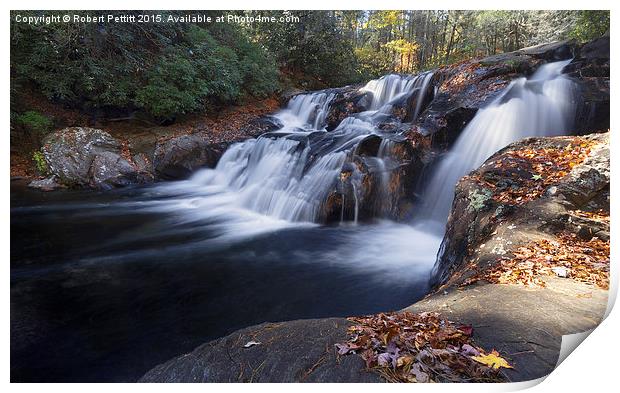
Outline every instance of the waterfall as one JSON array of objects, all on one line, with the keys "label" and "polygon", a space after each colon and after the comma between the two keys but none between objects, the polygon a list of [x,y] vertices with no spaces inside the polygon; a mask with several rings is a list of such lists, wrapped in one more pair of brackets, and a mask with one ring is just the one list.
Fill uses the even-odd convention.
[{"label": "waterfall", "polygon": [[357,189],[354,182],[352,182],[353,193],[354,199],[354,223],[356,226],[358,222],[359,208],[359,199],[357,193]]},{"label": "waterfall", "polygon": [[320,92],[311,94],[299,94],[291,98],[287,105],[286,109],[280,112],[277,116],[281,120],[290,128],[311,128],[315,130],[319,130],[325,127],[325,120],[331,103],[335,97],[335,93],[325,92]]},{"label": "waterfall", "polygon": [[480,110],[462,132],[452,148],[442,159],[435,171],[423,195],[424,204],[420,210],[422,218],[430,218],[444,224],[449,213],[454,195],[454,188],[460,178],[478,167],[494,153],[511,143],[526,137],[543,136],[553,136],[567,133],[572,128],[576,109],[577,87],[575,83],[561,73],[563,68],[572,60],[566,60],[543,65],[529,78],[520,78],[510,83],[504,91],[486,107]]},{"label": "waterfall", "polygon": [[[158,192],[179,197],[183,205],[202,209],[199,213],[188,208],[186,221],[201,219],[239,222],[249,217],[251,221],[256,219],[256,215],[274,220],[274,226],[294,222],[317,222],[321,217],[323,205],[330,193],[336,189],[344,165],[352,160],[358,145],[367,135],[384,133],[376,127],[384,119],[389,117],[390,103],[407,94],[415,94],[418,99],[415,108],[419,111],[421,107],[420,101],[425,97],[432,73],[427,73],[411,77],[391,75],[368,83],[361,91],[373,93],[371,109],[344,119],[334,131],[325,131],[325,120],[335,96],[334,89],[298,95],[291,98],[286,107],[274,115],[283,123],[279,130],[233,145],[227,149],[214,169],[203,169],[188,180],[158,187]],[[391,160],[383,155],[389,148],[389,142],[383,142],[381,146],[378,160],[381,166],[381,187],[387,188],[389,174],[385,162]],[[346,195],[354,201],[353,221],[357,223],[360,212],[361,178],[352,182],[353,195]],[[343,204],[341,217],[344,221],[344,203],[345,195],[341,193]],[[168,206],[176,212],[182,209]]]},{"label": "waterfall", "polygon": [[391,149],[394,144],[393,141],[388,138],[383,138],[378,149],[377,157],[372,157],[372,160],[375,167],[375,178],[378,178],[378,187],[379,189],[377,201],[376,211],[379,212],[379,216],[385,216],[390,211],[393,206],[392,196],[389,189],[390,178],[392,171],[398,165],[390,156]]},{"label": "waterfall", "polygon": [[369,110],[384,113],[388,113],[391,108],[390,103],[402,98],[410,93],[417,93],[415,110],[413,116],[414,120],[418,116],[428,89],[433,73],[427,72],[411,77],[405,77],[395,74],[391,74],[384,76],[379,79],[368,82],[361,90],[372,94],[372,101]]}]

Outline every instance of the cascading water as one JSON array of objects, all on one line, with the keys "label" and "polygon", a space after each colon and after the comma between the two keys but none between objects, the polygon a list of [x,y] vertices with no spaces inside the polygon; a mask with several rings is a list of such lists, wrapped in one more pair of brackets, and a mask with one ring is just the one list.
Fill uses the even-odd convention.
[{"label": "cascading water", "polygon": [[526,137],[559,135],[571,130],[576,110],[577,88],[576,84],[562,74],[562,69],[572,60],[566,60],[543,65],[529,78],[520,78],[514,81],[488,106],[480,110],[462,132],[452,148],[442,159],[434,173],[423,195],[424,204],[421,216],[445,224],[451,207],[455,186],[460,178],[481,165],[488,157],[509,144]]},{"label": "cascading water", "polygon": [[372,101],[369,110],[374,111],[378,111],[386,113],[389,109],[388,105],[392,102],[408,94],[418,92],[415,110],[413,117],[415,119],[419,113],[425,95],[433,75],[431,71],[412,77],[404,77],[394,74],[386,75],[379,79],[368,82],[361,90],[372,93]]},{"label": "cascading water", "polygon": [[[327,91],[298,95],[292,98],[285,109],[275,115],[283,124],[280,130],[231,146],[222,156],[215,169],[203,169],[187,181],[159,187],[160,192],[177,195],[182,192],[184,200],[191,199],[193,206],[200,207],[202,212],[187,211],[189,221],[199,216],[211,217],[217,213],[222,221],[237,222],[240,211],[247,211],[243,216],[252,218],[249,227],[257,227],[253,222],[257,215],[263,216],[265,221],[273,220],[274,227],[293,222],[317,222],[327,196],[339,179],[339,175],[346,162],[350,161],[359,143],[370,134],[379,134],[377,114],[381,112],[382,119],[388,116],[390,103],[406,94],[417,94],[417,111],[426,93],[431,75],[427,73],[414,77],[403,77],[392,75],[370,82],[362,91],[372,94],[372,109],[344,119],[334,131],[325,131],[325,120],[335,93]],[[359,214],[359,199],[360,186],[352,182],[354,203],[353,221],[357,222]],[[377,159],[383,167],[382,171],[387,172],[384,163],[388,158],[383,156],[385,146]],[[382,177],[387,184],[388,173],[381,173]]]},{"label": "cascading water", "polygon": [[322,129],[331,103],[336,95],[328,92],[321,92],[312,94],[299,94],[291,98],[286,109],[280,112],[278,116],[283,122],[286,128],[298,127],[301,128],[309,128],[317,130]]}]

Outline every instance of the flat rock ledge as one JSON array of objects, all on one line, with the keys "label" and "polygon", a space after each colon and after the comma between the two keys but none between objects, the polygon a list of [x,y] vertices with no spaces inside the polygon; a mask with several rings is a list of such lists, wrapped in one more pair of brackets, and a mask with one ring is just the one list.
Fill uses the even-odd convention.
[{"label": "flat rock ledge", "polygon": [[229,335],[202,345],[190,353],[180,356],[154,368],[144,375],[138,382],[382,382],[378,375],[364,371],[364,361],[356,356],[338,356],[334,350],[334,344],[346,340],[346,332],[350,322],[342,318],[299,320],[280,323],[265,323],[240,330]]}]

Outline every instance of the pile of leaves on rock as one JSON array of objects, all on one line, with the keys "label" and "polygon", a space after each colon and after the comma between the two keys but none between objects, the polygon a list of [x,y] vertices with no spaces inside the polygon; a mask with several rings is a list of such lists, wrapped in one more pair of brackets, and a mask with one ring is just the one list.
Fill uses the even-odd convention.
[{"label": "pile of leaves on rock", "polygon": [[362,317],[352,317],[347,320],[356,323],[347,330],[350,337],[347,342],[336,344],[339,356],[354,353],[362,357],[368,369],[377,372],[389,382],[501,382],[506,379],[499,372],[500,368],[513,368],[496,350],[487,352],[473,343],[472,338],[473,328],[469,325],[456,325],[433,312],[414,313],[408,312],[384,313]]},{"label": "pile of leaves on rock", "polygon": [[588,241],[581,239],[574,234],[562,233],[554,240],[541,239],[518,248],[513,258],[505,258],[496,265],[486,271],[478,273],[465,281],[462,285],[468,285],[481,280],[502,284],[519,284],[527,286],[545,286],[543,276],[559,276],[598,286],[603,289],[609,289],[610,243],[594,237]]},{"label": "pile of leaves on rock", "polygon": [[[551,185],[556,184],[571,171],[573,167],[582,163],[588,156],[596,143],[582,138],[576,138],[575,142],[562,147],[529,148],[506,152],[485,166],[492,165],[494,170],[481,174],[472,175],[471,178],[493,190],[493,199],[497,202],[512,205],[520,205],[540,197]],[[513,181],[505,181],[509,178]]]}]

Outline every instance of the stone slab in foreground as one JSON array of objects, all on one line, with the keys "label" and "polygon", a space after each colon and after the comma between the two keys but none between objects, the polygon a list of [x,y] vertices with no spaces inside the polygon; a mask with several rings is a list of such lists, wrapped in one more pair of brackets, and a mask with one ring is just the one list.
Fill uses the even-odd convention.
[{"label": "stone slab in foreground", "polygon": [[[154,368],[141,378],[139,382],[382,382],[378,375],[364,371],[364,363],[361,358],[354,356],[337,357],[333,344],[346,340],[346,333],[349,322],[342,318],[323,319],[301,320],[279,323],[266,323],[240,330],[228,336],[207,343],[197,348],[191,353],[180,356]],[[244,347],[252,341],[261,344]]]}]

